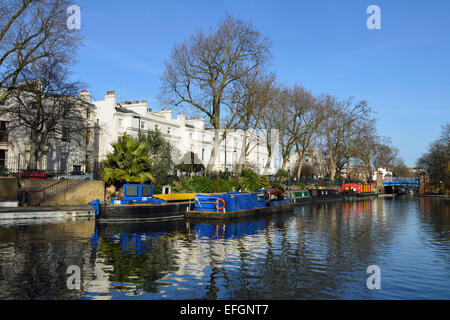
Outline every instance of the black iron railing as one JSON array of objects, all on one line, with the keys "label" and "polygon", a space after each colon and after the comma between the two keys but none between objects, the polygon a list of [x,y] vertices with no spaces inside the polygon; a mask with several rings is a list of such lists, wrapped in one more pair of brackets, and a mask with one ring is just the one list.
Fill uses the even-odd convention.
[{"label": "black iron railing", "polygon": [[45,201],[57,195],[67,192],[76,187],[84,183],[86,183],[86,180],[77,180],[63,179],[65,180],[61,180],[56,183],[46,187],[40,191],[42,191],[42,201]]}]

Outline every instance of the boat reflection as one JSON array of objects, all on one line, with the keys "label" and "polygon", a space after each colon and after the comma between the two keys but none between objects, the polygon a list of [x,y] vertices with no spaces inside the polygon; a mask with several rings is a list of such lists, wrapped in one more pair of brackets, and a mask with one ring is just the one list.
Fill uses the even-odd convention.
[{"label": "boat reflection", "polygon": [[234,222],[226,224],[215,224],[197,223],[192,225],[192,230],[198,238],[219,239],[227,239],[240,238],[244,237],[248,235],[253,235],[263,231],[266,226],[266,219],[252,220],[247,220],[239,222]]}]

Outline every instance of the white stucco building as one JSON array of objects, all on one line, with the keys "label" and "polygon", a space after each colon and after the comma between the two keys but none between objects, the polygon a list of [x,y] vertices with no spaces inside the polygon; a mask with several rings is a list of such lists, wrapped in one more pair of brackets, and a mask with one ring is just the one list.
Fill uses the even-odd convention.
[{"label": "white stucco building", "polygon": [[[95,146],[94,131],[93,129],[94,125],[95,107],[90,101],[90,94],[86,91],[80,92],[80,98],[85,102],[80,110],[79,121],[85,122],[83,132],[64,134],[64,128],[52,133],[48,140],[47,151],[37,163],[37,168],[51,173],[77,171],[90,171],[94,165]],[[17,172],[27,168],[30,160],[31,141],[29,130],[19,126],[12,128],[10,124],[15,122],[7,112],[8,107],[13,103],[8,99],[0,103],[0,109],[4,111],[0,116],[0,166],[6,167],[9,172]]]},{"label": "white stucco building", "polygon": [[[90,172],[104,160],[107,154],[113,150],[111,144],[117,141],[120,136],[127,134],[137,137],[139,133],[151,130],[159,130],[162,134],[174,147],[173,159],[176,164],[183,162],[188,165],[193,160],[195,164],[202,164],[206,167],[209,161],[213,145],[214,129],[207,126],[204,118],[198,117],[188,118],[184,112],[174,115],[171,109],[163,109],[159,111],[152,111],[146,101],[117,102],[114,91],[108,91],[104,100],[94,101],[85,89],[79,96],[87,103],[88,107],[83,121],[88,121],[90,129],[88,133],[83,132],[82,139],[62,135],[58,135],[49,140],[48,153],[38,162],[38,168],[50,172],[62,172],[81,171]],[[213,171],[227,171],[234,172],[240,159],[244,134],[246,134],[250,142],[249,153],[245,160],[244,168],[250,168],[260,174],[276,174],[279,162],[277,150],[272,152],[273,156],[269,158],[269,153],[266,145],[265,134],[257,133],[244,133],[241,129],[227,132],[227,138],[220,144],[215,164]],[[27,167],[31,143],[28,134],[8,130],[8,119],[5,115],[0,117],[0,164],[8,168],[11,173]]]},{"label": "white stucco building", "polygon": [[[325,174],[325,159],[321,155],[319,151],[315,150],[309,150],[305,152],[303,160],[302,171],[301,175],[303,177],[315,179],[323,178]],[[296,175],[296,171],[298,167],[299,163],[299,158],[296,152],[287,159],[286,170],[292,175]]]},{"label": "white stucco building", "polygon": [[378,168],[378,170],[373,173],[372,177],[372,181],[376,181],[377,179],[377,174],[378,172],[381,173],[382,177],[383,180],[387,180],[392,179],[392,172],[386,170],[388,169],[384,168]]},{"label": "white stucco building", "polygon": [[[184,112],[174,115],[171,109],[163,109],[159,111],[152,111],[146,101],[117,102],[114,91],[108,91],[103,101],[93,101],[96,108],[96,118],[99,128],[99,136],[97,161],[101,163],[105,158],[106,154],[112,151],[111,143],[115,142],[119,137],[126,133],[135,136],[142,132],[150,130],[159,130],[162,134],[174,147],[173,159],[175,163],[187,163],[191,161],[193,152],[194,164],[202,164],[206,167],[209,161],[213,144],[214,130],[206,126],[204,118],[200,117],[188,118]],[[226,139],[221,143],[214,171],[234,171],[239,160],[243,142],[243,131],[229,131]],[[263,170],[269,159],[269,154],[265,141],[261,136],[253,134],[250,138],[250,151],[246,160],[247,166],[263,174],[275,174],[277,169],[275,156],[270,160],[270,168]]]}]

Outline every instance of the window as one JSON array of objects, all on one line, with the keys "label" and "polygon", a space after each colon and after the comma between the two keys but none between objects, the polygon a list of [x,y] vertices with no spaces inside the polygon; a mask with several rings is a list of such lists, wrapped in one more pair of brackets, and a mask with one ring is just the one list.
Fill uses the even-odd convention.
[{"label": "window", "polygon": [[69,136],[69,128],[65,127],[62,130],[61,141],[66,141],[64,142],[70,141]]},{"label": "window", "polygon": [[81,165],[74,165],[73,168],[73,172],[77,172],[77,173],[81,172]]},{"label": "window", "polygon": [[91,131],[92,130],[88,129],[86,135],[86,145],[89,145],[91,136]]},{"label": "window", "polygon": [[141,122],[141,127],[139,128],[144,129],[145,129],[145,122]]},{"label": "window", "polygon": [[60,171],[66,171],[67,169],[67,163],[68,157],[68,153],[63,153],[61,154]]},{"label": "window", "polygon": [[7,121],[0,121],[0,142],[8,142]]},{"label": "window", "polygon": [[171,129],[172,128],[168,127],[167,132],[167,134],[171,134]]},{"label": "window", "polygon": [[145,197],[151,197],[152,195],[152,187],[150,186],[143,186],[142,189],[142,196]]},{"label": "window", "polygon": [[155,131],[158,130],[158,125],[155,125]]},{"label": "window", "polygon": [[127,186],[125,189],[125,196],[128,197],[137,197],[138,195],[138,186]]},{"label": "window", "polygon": [[6,166],[6,150],[0,150],[0,166]]}]

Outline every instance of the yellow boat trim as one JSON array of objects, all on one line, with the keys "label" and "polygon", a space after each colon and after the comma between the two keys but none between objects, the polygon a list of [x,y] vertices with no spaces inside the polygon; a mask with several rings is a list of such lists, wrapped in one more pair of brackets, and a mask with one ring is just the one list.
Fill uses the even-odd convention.
[{"label": "yellow boat trim", "polygon": [[155,193],[154,198],[156,198],[167,201],[177,201],[190,200],[194,200],[198,194],[199,193],[177,193],[175,194],[156,194]]}]

